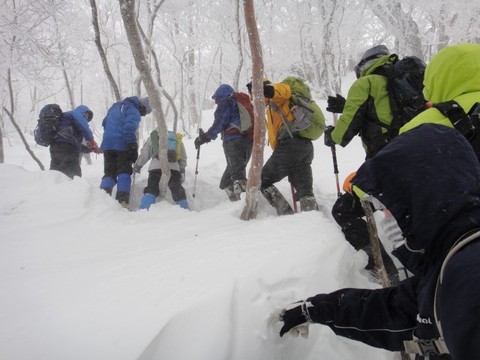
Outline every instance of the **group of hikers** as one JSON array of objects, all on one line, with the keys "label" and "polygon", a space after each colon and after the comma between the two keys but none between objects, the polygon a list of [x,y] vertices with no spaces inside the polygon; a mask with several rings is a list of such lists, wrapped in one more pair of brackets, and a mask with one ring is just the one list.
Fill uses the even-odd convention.
[{"label": "group of hikers", "polygon": [[[373,210],[383,211],[385,218],[395,225],[396,235],[392,253],[411,275],[400,282],[396,265],[382,245],[381,254],[392,286],[379,289],[343,289],[327,294],[319,294],[283,307],[273,314],[275,320],[281,322],[280,337],[287,333],[303,334],[311,323],[325,324],[336,334],[387,350],[415,353],[418,358],[463,360],[476,358],[480,352],[480,323],[476,317],[480,312],[480,233],[480,179],[478,119],[480,96],[480,44],[467,43],[449,46],[439,51],[426,66],[423,83],[425,109],[401,127],[392,132],[394,114],[384,69],[398,57],[381,44],[364,52],[355,69],[357,78],[344,98],[340,95],[328,97],[327,111],[341,114],[335,126],[326,126],[322,111],[305,95],[308,110],[317,115],[315,134],[307,133],[309,125],[301,125],[292,102],[295,84],[286,80],[275,84],[264,78],[263,89],[267,111],[266,127],[272,152],[261,171],[261,193],[280,215],[293,214],[293,209],[274,184],[287,177],[294,190],[294,201],[300,202],[301,211],[318,210],[314,194],[311,164],[314,156],[313,140],[323,134],[326,147],[347,146],[354,136],[360,135],[366,154],[366,161],[348,177],[332,209],[332,214],[349,242],[357,250],[365,251],[368,256],[367,269],[372,269],[374,264],[363,204],[368,202]],[[132,171],[139,171],[150,160],[148,183],[140,207],[148,210],[159,195],[159,182],[162,175],[158,158],[159,132],[152,131],[139,156],[136,134],[141,117],[152,111],[147,99],[134,96],[112,105],[103,121],[104,133],[100,148],[96,144],[86,122],[93,116],[89,109],[81,108],[65,114],[65,121],[74,121],[81,113],[85,118],[81,127],[76,127],[90,150],[104,152],[104,174],[100,187],[109,193],[117,186],[116,199],[123,204],[128,203]],[[246,189],[246,167],[252,152],[252,131],[242,125],[245,110],[253,118],[252,101],[241,101],[242,95],[226,84],[221,84],[212,97],[217,105],[212,126],[205,133],[201,129],[194,143],[196,149],[222,135],[226,166],[219,187],[225,190],[230,200],[237,201]],[[188,208],[183,182],[185,177],[186,155],[184,145],[170,132],[172,140],[168,158],[171,172],[169,185],[174,201],[183,208]],[[52,168],[63,171],[57,162],[59,146],[51,148]],[[249,82],[247,88],[251,99],[253,85]],[[81,174],[77,171],[65,173],[71,177]]]}]

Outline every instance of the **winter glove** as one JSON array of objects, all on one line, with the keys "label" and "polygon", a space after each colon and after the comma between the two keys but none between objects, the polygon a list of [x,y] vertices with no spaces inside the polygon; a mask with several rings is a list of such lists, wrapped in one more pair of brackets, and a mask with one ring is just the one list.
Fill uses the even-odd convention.
[{"label": "winter glove", "polygon": [[138,144],[136,143],[130,143],[126,146],[128,147],[127,152],[127,156],[131,163],[135,163],[138,157]]},{"label": "winter glove", "polygon": [[350,193],[352,193],[352,179],[355,177],[356,173],[357,172],[351,172],[345,179],[343,185],[343,191]]},{"label": "winter glove", "polygon": [[207,143],[211,141],[207,136],[201,128],[199,131],[199,135],[195,140],[194,142],[195,148],[196,149],[198,150],[201,145],[205,143]]},{"label": "winter glove", "polygon": [[263,83],[263,87],[264,97],[267,98],[273,98],[275,94],[275,90],[273,84],[269,81],[264,81]]},{"label": "winter glove", "polygon": [[136,164],[135,164],[133,169],[135,173],[139,174],[141,173],[141,169],[142,167]]},{"label": "winter glove", "polygon": [[180,174],[180,180],[181,184],[183,184],[185,180],[185,171],[181,171]]},{"label": "winter glove", "polygon": [[93,138],[87,142],[87,146],[89,150],[95,152],[93,153],[99,154],[100,152],[100,150],[97,144]]},{"label": "winter glove", "polygon": [[252,94],[252,82],[250,82],[246,84],[247,89],[249,94]]},{"label": "winter glove", "polygon": [[332,138],[331,133],[334,131],[335,127],[331,125],[330,125],[326,127],[324,131],[324,142],[326,146],[331,147],[335,146],[336,144],[334,140]]},{"label": "winter glove", "polygon": [[327,104],[327,108],[325,109],[329,112],[336,113],[342,113],[345,105],[346,99],[342,96],[340,94],[336,94],[335,98],[332,96],[328,96]]},{"label": "winter glove", "polygon": [[272,314],[272,317],[276,317],[278,322],[279,321],[284,323],[279,333],[281,337],[286,333],[290,333],[291,335],[296,336],[300,335],[303,337],[308,337],[308,329],[309,323],[312,323],[312,321],[309,314],[309,310],[312,306],[311,302],[301,301],[289,305],[282,309],[278,310]]}]

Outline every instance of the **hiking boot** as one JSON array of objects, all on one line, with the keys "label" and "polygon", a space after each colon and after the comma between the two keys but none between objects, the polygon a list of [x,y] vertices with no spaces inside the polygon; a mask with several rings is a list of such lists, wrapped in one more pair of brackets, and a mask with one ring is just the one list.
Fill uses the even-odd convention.
[{"label": "hiking boot", "polygon": [[224,189],[230,201],[232,201],[232,202],[240,200],[240,196],[235,193],[233,185],[230,185]]},{"label": "hiking boot", "polygon": [[[392,286],[398,284],[399,280],[399,275],[398,270],[395,264],[392,259],[388,254],[385,249],[382,243],[380,243],[381,251],[382,258],[385,269],[386,272]],[[365,269],[371,272],[374,276],[374,277],[379,275],[375,274],[375,264],[371,248],[371,245],[369,245],[361,249],[366,252],[368,256],[368,262]]]},{"label": "hiking boot", "polygon": [[279,216],[283,215],[287,215],[294,214],[294,212],[289,203],[274,185],[273,185],[265,189],[261,190],[262,193],[271,206],[275,208]]},{"label": "hiking boot", "polygon": [[246,188],[246,180],[235,180],[233,184],[233,192],[238,200],[240,200],[240,196],[242,192],[245,192]]},{"label": "hiking boot", "polygon": [[315,197],[311,196],[305,196],[300,199],[300,208],[302,212],[305,211],[309,211],[318,210],[318,206],[316,202]]}]

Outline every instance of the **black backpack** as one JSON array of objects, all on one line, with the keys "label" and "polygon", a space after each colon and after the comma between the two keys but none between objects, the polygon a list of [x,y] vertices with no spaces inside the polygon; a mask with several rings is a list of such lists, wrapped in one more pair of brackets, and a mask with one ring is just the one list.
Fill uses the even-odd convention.
[{"label": "black backpack", "polygon": [[480,160],[480,102],[475,103],[467,114],[460,105],[456,101],[452,100],[440,103],[432,104],[432,107],[437,109],[446,117],[451,121],[456,130],[458,130],[471,144],[478,159]]},{"label": "black backpack", "polygon": [[59,105],[55,104],[48,104],[41,109],[37,125],[34,131],[34,137],[37,144],[48,147],[53,141],[57,135],[58,131],[59,124],[63,113]]},{"label": "black backpack", "polygon": [[426,102],[423,95],[423,82],[426,65],[420,58],[413,56],[407,56],[400,60],[397,55],[393,54],[390,58],[394,62],[384,65],[374,72],[387,77],[387,87],[393,119],[388,132],[388,141],[398,135],[399,129],[405,124],[425,109]]}]

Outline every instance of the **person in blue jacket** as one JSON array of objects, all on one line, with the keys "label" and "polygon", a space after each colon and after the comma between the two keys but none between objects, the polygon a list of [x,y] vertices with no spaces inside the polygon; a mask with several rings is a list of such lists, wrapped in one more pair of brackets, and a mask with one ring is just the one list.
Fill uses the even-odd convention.
[{"label": "person in blue jacket", "polygon": [[[352,181],[354,193],[362,200],[369,201],[378,209],[386,208],[392,214],[402,232],[403,239],[395,243],[393,254],[414,275],[395,286],[382,289],[343,289],[327,294],[320,294],[286,307],[275,314],[283,324],[280,335],[290,332],[304,333],[309,323],[319,323],[329,326],[334,333],[383,349],[413,353],[432,359],[470,360],[478,358],[480,353],[480,252],[480,164],[471,144],[440,111],[433,107],[423,112],[401,128],[400,134],[360,167]],[[455,44],[443,49],[430,60],[425,73],[425,98],[435,104],[454,100],[467,112],[480,101],[480,44]]]},{"label": "person in blue jacket", "polygon": [[116,200],[126,207],[129,202],[131,183],[131,176],[133,172],[133,165],[137,159],[138,155],[137,131],[142,116],[149,114],[152,110],[149,104],[148,97],[140,98],[136,96],[125,98],[125,99],[112,105],[103,121],[102,125],[104,129],[103,139],[100,148],[104,153],[104,175],[99,187],[111,195],[115,185],[117,185]]},{"label": "person in blue jacket", "polygon": [[88,123],[93,119],[93,113],[86,105],[80,105],[73,110],[63,113],[59,125],[57,135],[50,146],[50,156],[51,154],[50,170],[56,170],[60,171],[71,178],[82,175],[80,163],[82,150],[82,142],[86,138],[88,151],[100,152]]},{"label": "person in blue jacket", "polygon": [[230,85],[222,84],[218,88],[212,97],[217,105],[214,115],[214,122],[207,132],[200,129],[199,135],[195,140],[195,148],[198,150],[201,145],[217,138],[220,133],[223,140],[223,147],[227,165],[220,182],[219,187],[226,192],[231,201],[236,201],[240,200],[240,194],[246,190],[246,167],[249,161],[252,151],[253,140],[250,133],[244,133],[240,132],[240,116],[238,106],[235,97],[235,91]]}]

